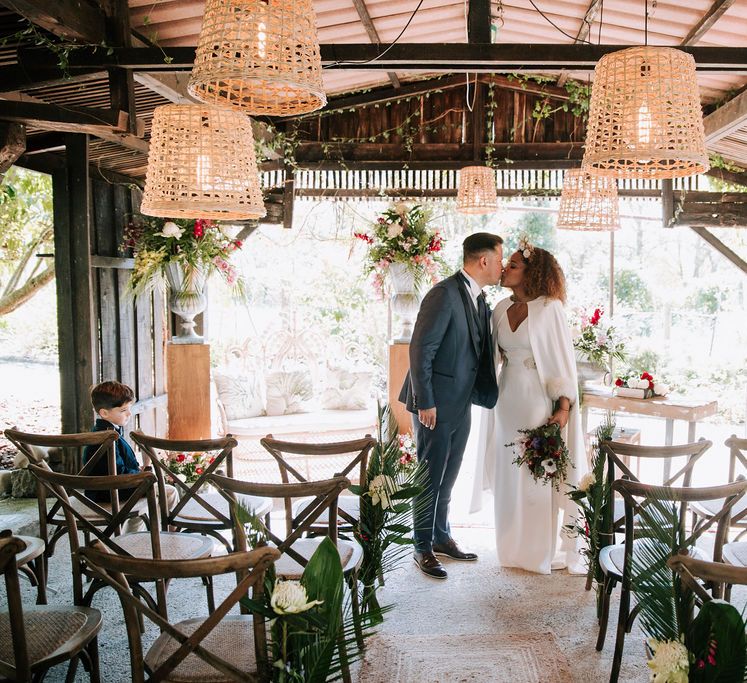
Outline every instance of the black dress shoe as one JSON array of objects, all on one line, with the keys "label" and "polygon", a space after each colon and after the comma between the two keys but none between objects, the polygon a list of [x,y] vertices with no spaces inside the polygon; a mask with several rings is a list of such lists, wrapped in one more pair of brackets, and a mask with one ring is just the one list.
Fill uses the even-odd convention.
[{"label": "black dress shoe", "polygon": [[423,573],[433,578],[440,579],[447,579],[447,571],[432,552],[422,552],[414,551],[414,560]]},{"label": "black dress shoe", "polygon": [[461,550],[453,539],[441,544],[435,542],[433,545],[433,554],[438,555],[445,556],[458,561],[476,561],[478,558],[477,554],[469,552],[465,552]]}]

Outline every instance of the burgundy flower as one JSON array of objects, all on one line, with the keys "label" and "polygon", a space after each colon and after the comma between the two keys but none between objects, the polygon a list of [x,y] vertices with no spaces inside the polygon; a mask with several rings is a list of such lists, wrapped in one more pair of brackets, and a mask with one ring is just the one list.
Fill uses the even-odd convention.
[{"label": "burgundy flower", "polygon": [[623,386],[624,383],[622,379],[621,378],[617,378],[615,382],[615,385],[619,387]]},{"label": "burgundy flower", "polygon": [[598,324],[603,313],[602,309],[598,308],[596,308],[592,316],[589,321],[592,326],[596,326]]},{"label": "burgundy flower", "polygon": [[200,239],[204,236],[205,222],[203,219],[196,219],[194,226],[194,235],[196,239]]},{"label": "burgundy flower", "polygon": [[183,453],[178,453],[176,456],[176,461],[179,462],[184,462],[186,458],[185,454]]}]

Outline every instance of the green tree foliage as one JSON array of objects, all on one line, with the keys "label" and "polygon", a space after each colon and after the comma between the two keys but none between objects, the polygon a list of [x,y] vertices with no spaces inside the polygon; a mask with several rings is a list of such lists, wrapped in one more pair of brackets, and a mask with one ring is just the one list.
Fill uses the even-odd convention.
[{"label": "green tree foliage", "polygon": [[547,212],[529,212],[522,215],[520,219],[504,234],[504,254],[508,257],[517,249],[519,238],[525,236],[532,245],[545,249],[553,253],[557,253],[557,244],[556,233],[551,214]]},{"label": "green tree foliage", "polygon": [[52,188],[50,176],[15,167],[6,173],[0,188],[0,316],[7,314],[24,304],[54,278],[54,261],[50,258],[39,258],[37,254],[51,252],[53,247]]},{"label": "green tree foliage", "polygon": [[[620,269],[615,272],[615,299],[622,308],[641,311],[651,311],[653,306],[653,301],[651,293],[646,283],[634,270]],[[605,274],[600,274],[598,281],[598,286],[601,290],[608,287],[608,276]]]}]

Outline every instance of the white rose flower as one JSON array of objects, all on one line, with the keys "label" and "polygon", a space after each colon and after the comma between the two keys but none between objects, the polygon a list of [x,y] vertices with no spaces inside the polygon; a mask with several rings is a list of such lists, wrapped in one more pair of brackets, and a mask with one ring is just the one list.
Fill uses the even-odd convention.
[{"label": "white rose flower", "polygon": [[394,209],[398,214],[403,215],[407,214],[409,209],[408,205],[406,203],[402,202],[398,202],[394,204]]},{"label": "white rose flower", "polygon": [[390,239],[398,236],[402,233],[404,228],[401,224],[391,224],[387,230],[387,235]]},{"label": "white rose flower", "polygon": [[380,474],[375,477],[370,483],[368,492],[371,497],[372,505],[380,504],[383,510],[392,507],[390,496],[396,491],[396,484],[391,476]]},{"label": "white rose flower", "polygon": [[658,683],[687,683],[689,676],[689,652],[683,643],[677,640],[665,641],[658,641],[651,638],[649,645],[654,653],[653,657],[647,664],[651,671],[650,681]]},{"label": "white rose flower", "polygon": [[556,462],[552,459],[546,459],[541,462],[541,466],[542,466],[546,474],[550,475],[554,474],[557,470],[557,466]]},{"label": "white rose flower", "polygon": [[527,259],[529,259],[531,255],[531,250],[529,249],[524,249],[522,253],[524,258]]},{"label": "white rose flower", "polygon": [[178,240],[183,235],[184,229],[180,228],[176,223],[169,221],[164,224],[161,232],[159,234],[164,237],[176,237]]},{"label": "white rose flower", "polygon": [[278,580],[274,587],[270,603],[274,612],[279,615],[300,613],[306,611],[323,602],[318,600],[309,601],[305,587],[299,581],[295,580],[282,581]]},{"label": "white rose flower", "polygon": [[665,384],[660,382],[661,383],[655,383],[653,391],[657,395],[662,396],[666,396],[670,390],[669,386]]},{"label": "white rose flower", "polygon": [[587,492],[594,483],[596,483],[596,479],[593,472],[587,472],[581,479],[577,487],[579,491]]}]

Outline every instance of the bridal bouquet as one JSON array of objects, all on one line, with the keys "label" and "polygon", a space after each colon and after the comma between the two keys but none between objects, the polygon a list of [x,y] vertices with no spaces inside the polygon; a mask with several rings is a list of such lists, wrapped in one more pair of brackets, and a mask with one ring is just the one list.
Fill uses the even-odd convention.
[{"label": "bridal bouquet", "polygon": [[559,492],[560,482],[564,480],[570,463],[570,454],[561,435],[559,426],[555,424],[546,424],[533,429],[521,429],[517,431],[522,435],[513,442],[505,445],[509,447],[513,447],[516,458],[511,462],[520,466],[526,465],[535,481],[541,480],[543,485],[549,483]]}]

